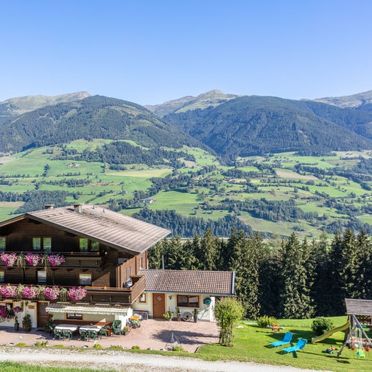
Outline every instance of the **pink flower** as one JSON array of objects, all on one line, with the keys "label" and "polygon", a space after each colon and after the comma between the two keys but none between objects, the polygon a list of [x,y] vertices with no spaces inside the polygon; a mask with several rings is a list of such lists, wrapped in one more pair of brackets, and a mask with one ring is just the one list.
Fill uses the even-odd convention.
[{"label": "pink flower", "polygon": [[13,309],[14,313],[17,313],[15,314],[22,312],[22,308],[19,306],[15,306]]},{"label": "pink flower", "polygon": [[0,286],[0,295],[4,298],[15,298],[17,295],[17,287],[15,286],[10,285],[6,285],[4,286]]},{"label": "pink flower", "polygon": [[69,289],[67,294],[69,299],[74,302],[79,301],[86,297],[87,293],[86,289],[82,287],[75,287]]},{"label": "pink flower", "polygon": [[59,266],[65,262],[65,258],[63,256],[59,255],[51,255],[49,256],[48,257],[48,261],[51,266],[51,267],[55,267]]},{"label": "pink flower", "polygon": [[1,253],[0,255],[0,259],[3,264],[8,267],[13,267],[17,260],[17,256],[16,253]]},{"label": "pink flower", "polygon": [[35,287],[27,286],[29,287],[24,287],[22,291],[22,297],[26,299],[34,299],[38,296],[38,292],[36,288]]},{"label": "pink flower", "polygon": [[34,267],[38,265],[41,260],[41,257],[37,254],[28,253],[25,257],[25,260],[27,264]]},{"label": "pink flower", "polygon": [[44,290],[44,295],[46,299],[50,301],[54,301],[58,299],[60,293],[60,289],[57,287],[46,287]]}]

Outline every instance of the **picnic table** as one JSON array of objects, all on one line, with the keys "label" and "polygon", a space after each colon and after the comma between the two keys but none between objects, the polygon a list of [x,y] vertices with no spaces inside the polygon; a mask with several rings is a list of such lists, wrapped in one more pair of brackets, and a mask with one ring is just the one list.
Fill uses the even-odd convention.
[{"label": "picnic table", "polygon": [[77,331],[78,330],[78,326],[70,324],[58,324],[54,329],[54,333],[55,337],[62,339],[68,338],[66,339],[71,339],[73,333]]},{"label": "picnic table", "polygon": [[81,326],[79,329],[79,331],[81,338],[85,340],[92,339],[97,339],[99,333],[103,327],[104,326],[96,325],[84,325],[86,326]]}]

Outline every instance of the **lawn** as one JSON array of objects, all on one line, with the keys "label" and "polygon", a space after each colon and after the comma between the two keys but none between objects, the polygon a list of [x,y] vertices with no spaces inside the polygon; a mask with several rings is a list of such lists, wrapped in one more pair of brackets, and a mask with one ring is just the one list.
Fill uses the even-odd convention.
[{"label": "lawn", "polygon": [[[218,359],[222,359],[246,361],[252,361],[260,363],[284,365],[289,365],[295,367],[311,369],[339,371],[372,371],[372,355],[366,353],[366,359],[357,359],[354,351],[345,348],[340,358],[338,360],[335,355],[331,355],[324,352],[328,347],[332,346],[341,347],[344,334],[341,332],[335,333],[331,338],[326,340],[321,343],[306,345],[305,349],[295,354],[282,354],[279,349],[270,348],[266,346],[272,342],[282,338],[283,333],[273,333],[272,330],[260,328],[250,323],[242,321],[236,328],[234,332],[235,336],[233,347],[223,347],[216,344],[203,345],[198,352],[201,357],[212,360]],[[311,327],[312,320],[281,320],[280,325],[284,327],[284,332],[291,331],[295,333],[295,340],[300,337],[308,339],[314,336]],[[346,321],[346,317],[331,318],[335,326],[343,325]]]},{"label": "lawn", "polygon": [[[0,371],[3,372],[92,372],[97,371],[97,369],[77,368],[54,367],[37,365],[25,364],[6,362],[0,362]],[[107,371],[111,371],[106,369],[105,369]]]}]

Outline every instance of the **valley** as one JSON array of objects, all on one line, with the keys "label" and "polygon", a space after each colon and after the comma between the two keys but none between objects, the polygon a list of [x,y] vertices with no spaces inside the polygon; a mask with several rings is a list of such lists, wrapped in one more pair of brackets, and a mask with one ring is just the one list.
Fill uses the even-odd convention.
[{"label": "valley", "polygon": [[132,140],[93,139],[75,141],[36,148],[1,157],[0,162],[0,219],[2,220],[26,211],[41,208],[47,203],[59,205],[81,203],[104,204],[114,210],[171,228],[174,233],[188,237],[209,227],[221,236],[228,236],[227,231],[239,223],[249,231],[258,231],[269,237],[283,237],[295,232],[302,236],[316,237],[323,231],[329,235],[344,227],[371,231],[372,191],[371,167],[372,161],[372,151],[337,151],[327,155],[311,156],[297,155],[293,151],[266,155],[239,157],[232,163],[223,163],[212,153],[199,147],[158,147],[156,161],[152,158],[154,150]]}]

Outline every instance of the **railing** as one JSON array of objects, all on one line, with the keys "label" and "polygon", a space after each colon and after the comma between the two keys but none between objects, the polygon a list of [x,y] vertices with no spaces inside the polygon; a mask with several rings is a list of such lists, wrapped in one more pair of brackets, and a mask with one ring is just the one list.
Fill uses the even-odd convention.
[{"label": "railing", "polygon": [[[17,262],[12,266],[9,267],[33,268],[31,267],[39,268],[45,266],[45,258],[52,255],[56,255],[63,256],[65,260],[62,264],[51,268],[56,270],[58,267],[71,268],[81,267],[89,269],[90,268],[98,268],[102,266],[102,258],[99,252],[49,252],[49,253],[42,251],[6,251],[3,253],[10,254],[15,254],[19,257],[21,254],[25,256],[28,254],[38,255],[44,259],[36,265],[29,265],[25,262],[21,265]],[[0,261],[0,266],[6,266],[1,260]]]},{"label": "railing", "polygon": [[[107,287],[87,286],[83,286],[87,292],[86,297],[76,302],[83,303],[88,303],[93,304],[98,303],[102,304],[123,305],[127,306],[132,304],[145,290],[145,276],[131,276],[133,284],[130,288]],[[16,295],[8,297],[2,297],[2,299],[22,299],[34,301],[41,300],[45,300],[45,298],[41,295],[31,298],[27,298],[21,295],[20,295],[18,291]],[[52,285],[22,284],[23,286],[37,289],[49,287],[55,287]],[[7,284],[3,283],[0,287],[17,287],[17,284]],[[61,289],[77,288],[75,286],[56,286]],[[65,302],[60,297],[56,301]]]}]

